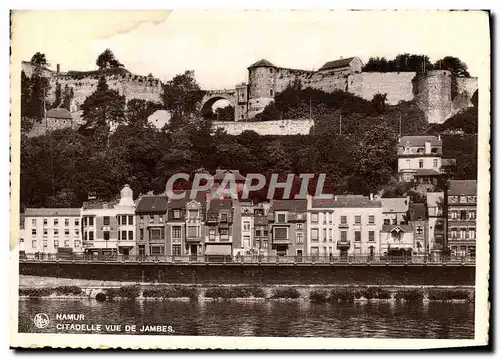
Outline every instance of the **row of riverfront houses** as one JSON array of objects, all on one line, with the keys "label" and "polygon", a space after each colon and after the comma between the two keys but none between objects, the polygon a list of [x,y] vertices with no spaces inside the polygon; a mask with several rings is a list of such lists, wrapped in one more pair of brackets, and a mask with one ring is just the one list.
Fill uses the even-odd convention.
[{"label": "row of riverfront houses", "polygon": [[409,197],[395,198],[379,198],[375,196],[339,195],[329,199],[319,199],[311,196],[300,200],[275,200],[257,203],[219,196],[214,197],[210,191],[197,193],[195,198],[171,199],[164,195],[146,195],[134,200],[131,188],[126,184],[121,191],[120,199],[114,202],[86,201],[81,208],[27,208],[22,215],[19,250],[26,254],[55,254],[63,249],[74,253],[161,256],[208,256],[212,255],[239,256],[261,255],[266,256],[344,256],[353,255],[374,256],[391,254],[420,255],[437,255],[448,249],[455,255],[475,257],[476,229],[477,183],[471,180],[449,180],[446,192],[427,192],[426,203],[413,203]]}]

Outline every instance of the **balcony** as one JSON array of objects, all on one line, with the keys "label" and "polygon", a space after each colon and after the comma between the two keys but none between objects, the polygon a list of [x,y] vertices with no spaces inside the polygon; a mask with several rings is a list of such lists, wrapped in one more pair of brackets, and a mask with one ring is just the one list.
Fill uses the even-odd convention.
[{"label": "balcony", "polygon": [[338,241],[337,242],[337,249],[342,250],[347,250],[349,249],[351,244],[350,241],[346,240],[340,240]]},{"label": "balcony", "polygon": [[286,245],[290,244],[290,239],[288,238],[273,238],[272,240],[272,244],[286,244]]},{"label": "balcony", "polygon": [[339,228],[349,228],[349,224],[347,223],[341,223],[337,226],[339,226]]},{"label": "balcony", "polygon": [[187,236],[185,240],[187,244],[188,243],[197,243],[201,241],[202,239],[202,237],[200,236]]}]

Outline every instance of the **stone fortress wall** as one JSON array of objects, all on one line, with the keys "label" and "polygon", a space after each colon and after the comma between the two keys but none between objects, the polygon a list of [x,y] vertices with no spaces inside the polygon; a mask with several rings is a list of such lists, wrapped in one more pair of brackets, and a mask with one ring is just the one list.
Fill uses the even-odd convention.
[{"label": "stone fortress wall", "polygon": [[239,122],[230,122],[214,121],[213,124],[214,128],[220,128],[225,129],[228,134],[233,135],[238,135],[247,130],[255,131],[260,135],[306,135],[310,134],[311,127],[315,124],[312,119],[303,119],[293,120],[287,119],[289,120],[266,121],[252,122],[237,121]]}]

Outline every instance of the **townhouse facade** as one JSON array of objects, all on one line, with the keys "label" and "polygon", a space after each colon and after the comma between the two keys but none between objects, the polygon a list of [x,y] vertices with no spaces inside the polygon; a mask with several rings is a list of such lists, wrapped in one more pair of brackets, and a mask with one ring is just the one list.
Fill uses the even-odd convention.
[{"label": "townhouse facade", "polygon": [[226,198],[210,198],[207,205],[205,244],[204,253],[206,256],[223,257],[238,255],[239,251],[237,244],[233,242],[233,229],[234,220],[233,203],[232,199]]},{"label": "townhouse facade", "polygon": [[20,244],[20,250],[27,254],[55,254],[61,251],[63,247],[67,252],[82,253],[81,228],[81,208],[26,208],[24,214],[24,232],[22,240]]},{"label": "townhouse facade", "polygon": [[427,211],[424,203],[412,203],[409,213],[409,223],[413,230],[413,252],[416,254],[425,254],[429,253],[428,230],[428,226]]},{"label": "townhouse facade", "polygon": [[447,244],[452,255],[467,256],[475,257],[476,247],[476,224],[477,202],[477,181],[473,180],[450,180],[447,184],[447,212],[448,217]]},{"label": "townhouse facade", "polygon": [[307,242],[306,238],[307,230],[307,200],[272,200],[268,215],[269,237],[268,254],[271,256],[291,256],[302,257],[307,255]]},{"label": "townhouse facade", "polygon": [[85,252],[89,254],[122,255],[136,255],[136,229],[134,224],[135,210],[135,204],[133,198],[133,192],[129,186],[125,185],[120,193],[120,198],[118,202],[84,202],[82,209],[82,225],[83,245]]},{"label": "townhouse facade", "polygon": [[444,192],[427,192],[426,197],[428,223],[427,221],[428,229],[429,253],[434,257],[438,256],[443,252],[444,236],[444,230],[445,222],[443,209],[444,203]]},{"label": "townhouse facade", "polygon": [[307,251],[310,256],[335,256],[346,257],[350,255],[365,255],[372,256],[380,254],[380,234],[383,224],[383,215],[381,202],[365,196],[336,196],[331,199],[316,199],[312,197],[308,197],[307,214]]},{"label": "townhouse facade", "polygon": [[135,212],[137,247],[136,253],[141,256],[148,255],[158,256],[159,255],[168,255],[172,254],[172,250],[169,236],[167,236],[167,214],[168,200],[166,196],[142,196],[138,202]]}]

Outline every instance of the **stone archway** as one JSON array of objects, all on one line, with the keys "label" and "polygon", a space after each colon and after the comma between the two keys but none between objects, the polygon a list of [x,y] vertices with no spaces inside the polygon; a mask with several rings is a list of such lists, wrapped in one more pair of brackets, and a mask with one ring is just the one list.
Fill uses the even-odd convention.
[{"label": "stone archway", "polygon": [[205,95],[202,100],[200,110],[203,117],[205,117],[205,114],[212,112],[212,107],[216,102],[220,100],[224,100],[228,101],[230,105],[234,108],[236,108],[236,90],[210,90],[205,92]]}]

